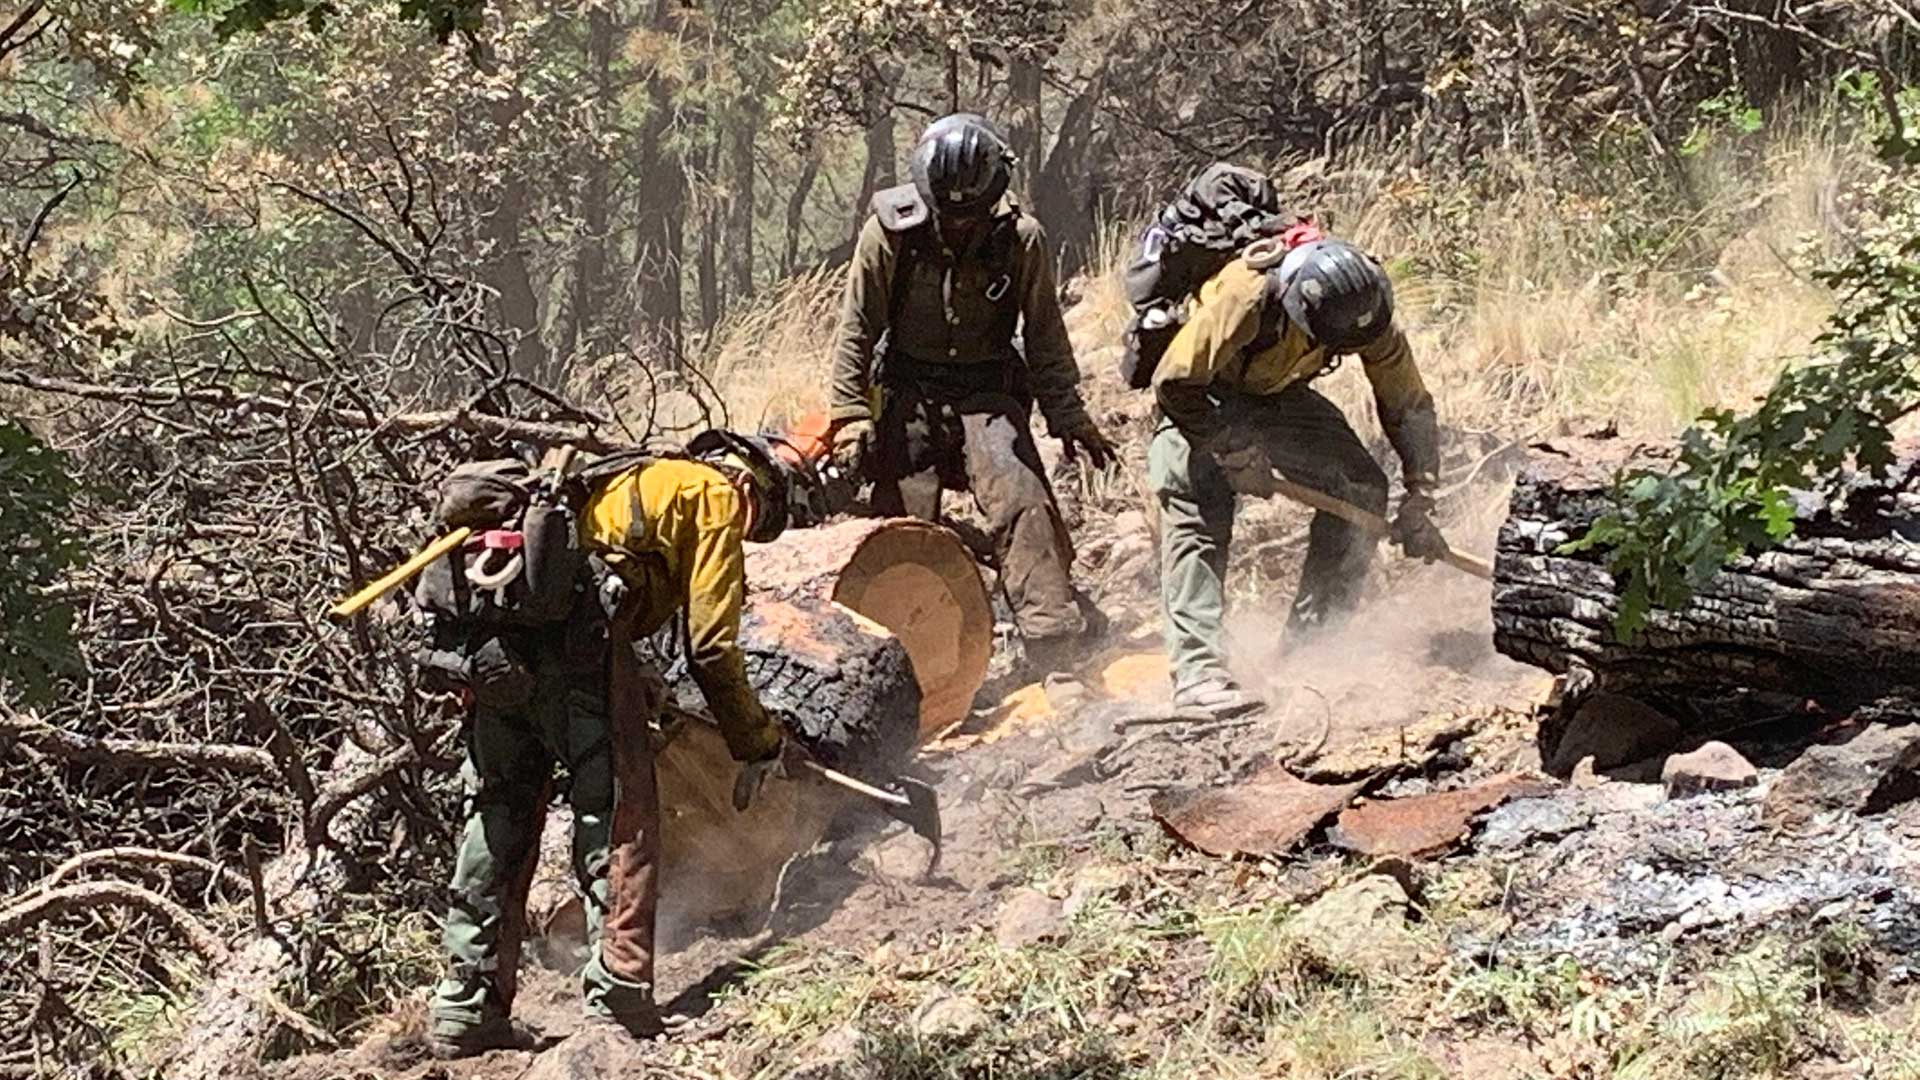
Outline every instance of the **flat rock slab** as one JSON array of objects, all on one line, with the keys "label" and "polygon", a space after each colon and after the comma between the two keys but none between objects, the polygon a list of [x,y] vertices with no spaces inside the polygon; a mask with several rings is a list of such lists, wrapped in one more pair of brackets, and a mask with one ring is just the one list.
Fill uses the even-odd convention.
[{"label": "flat rock slab", "polygon": [[1014,950],[1062,938],[1066,935],[1067,921],[1060,905],[1040,891],[1029,888],[1015,890],[1003,904],[996,920],[994,935],[996,942],[1002,949]]},{"label": "flat rock slab", "polygon": [[1735,749],[1724,742],[1711,741],[1688,753],[1667,757],[1660,776],[1669,797],[1678,798],[1715,791],[1732,790],[1755,786],[1758,781],[1758,772],[1755,766]]},{"label": "flat rock slab", "polygon": [[1330,837],[1337,846],[1365,855],[1410,857],[1442,851],[1466,837],[1473,817],[1512,798],[1544,794],[1555,787],[1551,782],[1508,773],[1465,789],[1367,803],[1342,811]]},{"label": "flat rock slab", "polygon": [[1151,813],[1178,837],[1202,852],[1222,858],[1240,855],[1269,856],[1285,854],[1329,816],[1347,804],[1362,787],[1362,782],[1326,785],[1304,782],[1279,765],[1269,765],[1236,784],[1172,790],[1156,794],[1150,801]]}]

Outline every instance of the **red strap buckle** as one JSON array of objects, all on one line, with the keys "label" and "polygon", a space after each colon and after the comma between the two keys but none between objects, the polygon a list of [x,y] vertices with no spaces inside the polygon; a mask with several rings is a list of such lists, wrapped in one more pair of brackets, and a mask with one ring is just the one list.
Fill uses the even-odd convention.
[{"label": "red strap buckle", "polygon": [[524,534],[516,530],[495,530],[484,531],[479,538],[480,546],[487,549],[504,550],[518,550],[524,547]]},{"label": "red strap buckle", "polygon": [[1326,235],[1311,221],[1302,220],[1288,227],[1280,236],[1281,242],[1289,250],[1306,244],[1324,240]]}]

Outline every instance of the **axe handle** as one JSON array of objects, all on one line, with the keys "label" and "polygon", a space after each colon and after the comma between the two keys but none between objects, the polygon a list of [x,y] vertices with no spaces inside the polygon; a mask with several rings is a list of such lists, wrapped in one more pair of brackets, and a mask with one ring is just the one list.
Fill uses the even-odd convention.
[{"label": "axe handle", "polygon": [[828,782],[862,795],[891,805],[904,807],[912,804],[906,796],[884,790],[832,769],[816,761],[806,760],[804,766]]},{"label": "axe handle", "polygon": [[350,597],[339,602],[329,610],[329,615],[336,618],[347,618],[357,613],[407,581],[434,561],[459,548],[473,534],[470,527],[461,527],[437,539],[408,560]]},{"label": "axe handle", "polygon": [[[1314,488],[1299,484],[1287,479],[1275,472],[1273,482],[1278,493],[1314,509],[1331,514],[1377,535],[1386,536],[1390,531],[1389,523],[1384,517]],[[1450,548],[1442,561],[1458,569],[1490,582],[1493,578],[1493,567],[1489,562]]]}]

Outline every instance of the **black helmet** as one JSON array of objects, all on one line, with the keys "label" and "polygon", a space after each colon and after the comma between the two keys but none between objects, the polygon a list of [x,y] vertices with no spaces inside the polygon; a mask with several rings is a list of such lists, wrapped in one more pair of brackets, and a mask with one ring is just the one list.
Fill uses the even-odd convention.
[{"label": "black helmet", "polygon": [[936,215],[977,216],[990,212],[1009,186],[1014,158],[1008,142],[995,125],[976,113],[955,113],[935,121],[924,131],[910,158],[910,173],[921,198]]},{"label": "black helmet", "polygon": [[1336,351],[1352,350],[1367,344],[1386,329],[1394,315],[1391,283],[1378,263],[1359,249],[1343,241],[1328,239],[1308,243],[1287,253],[1276,271],[1282,288],[1282,306],[1288,318],[1301,327],[1321,346]]},{"label": "black helmet", "polygon": [[746,471],[752,478],[755,503],[747,539],[759,543],[771,542],[791,526],[804,527],[819,523],[825,516],[821,482],[804,455],[784,439],[770,436],[749,436],[721,429],[712,429],[698,435],[686,445],[691,456],[709,463]]}]

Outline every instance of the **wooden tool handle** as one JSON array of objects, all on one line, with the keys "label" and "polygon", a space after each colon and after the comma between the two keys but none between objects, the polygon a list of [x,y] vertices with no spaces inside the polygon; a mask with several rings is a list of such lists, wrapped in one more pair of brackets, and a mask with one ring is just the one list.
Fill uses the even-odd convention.
[{"label": "wooden tool handle", "polygon": [[337,603],[328,613],[333,618],[349,618],[388,593],[399,587],[434,561],[457,549],[472,536],[472,528],[461,527],[439,538],[404,563],[351,596]]},{"label": "wooden tool handle", "polygon": [[[1280,494],[1310,507],[1336,516],[1377,535],[1386,536],[1390,531],[1390,525],[1384,517],[1321,491],[1289,480],[1275,473],[1273,479],[1275,490]],[[1484,560],[1449,548],[1442,561],[1451,566],[1485,580],[1492,581],[1494,572],[1492,565]]]}]

